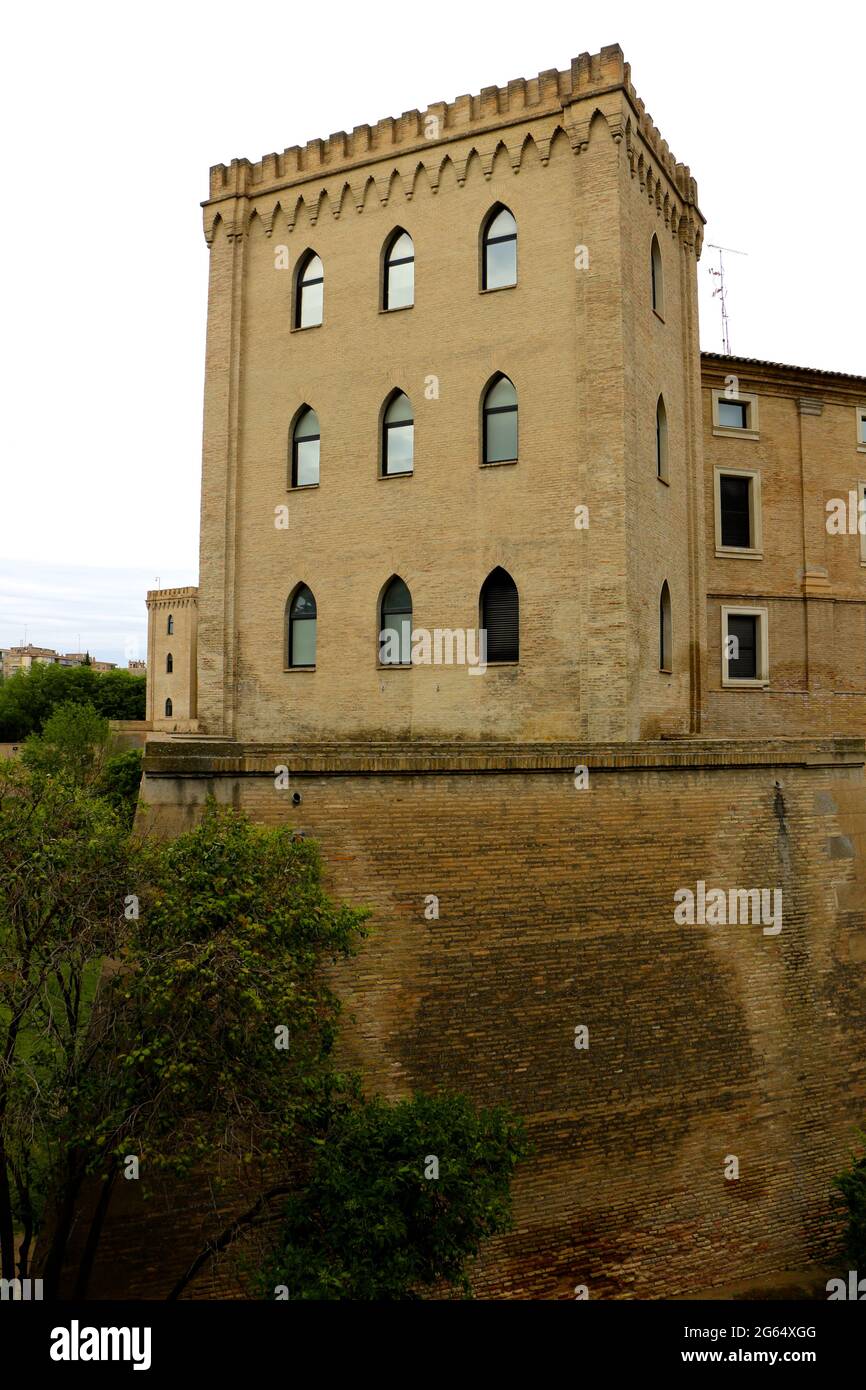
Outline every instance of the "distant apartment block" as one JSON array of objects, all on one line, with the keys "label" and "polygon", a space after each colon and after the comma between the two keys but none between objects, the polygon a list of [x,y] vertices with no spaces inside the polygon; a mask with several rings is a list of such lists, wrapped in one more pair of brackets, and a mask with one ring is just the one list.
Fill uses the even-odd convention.
[{"label": "distant apartment block", "polygon": [[[0,648],[0,676],[10,676],[23,669],[28,670],[34,665],[51,665],[55,664],[65,667],[76,667],[88,664],[96,671],[105,672],[117,669],[116,663],[97,660],[84,653],[70,653],[62,654],[53,649],[43,648],[29,644],[8,648]],[[130,663],[130,670],[136,665],[142,667],[138,674],[145,674],[145,663]]]}]

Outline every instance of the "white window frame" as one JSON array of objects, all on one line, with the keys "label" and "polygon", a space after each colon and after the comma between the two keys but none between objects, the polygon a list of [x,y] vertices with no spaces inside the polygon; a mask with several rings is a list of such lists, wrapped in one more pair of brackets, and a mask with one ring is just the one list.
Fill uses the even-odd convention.
[{"label": "white window frame", "polygon": [[861,514],[866,515],[866,481],[860,479],[857,486],[858,504],[858,510],[857,527],[859,535],[860,547],[860,561],[861,565],[866,565],[866,534],[861,530],[860,519]]},{"label": "white window frame", "polygon": [[[761,477],[760,470],[735,468],[716,465],[714,471],[715,549],[717,558],[739,558],[761,560],[763,555],[761,488]],[[750,547],[726,546],[722,544],[722,513],[720,493],[720,481],[722,476],[732,476],[745,477],[750,480],[749,497],[750,517],[750,532],[753,543]]]},{"label": "white window frame", "polygon": [[858,452],[866,453],[866,405],[856,407],[856,418],[857,444]]},{"label": "white window frame", "polygon": [[[769,687],[768,620],[768,608],[737,604],[721,605],[721,667],[723,688],[741,689],[760,689]],[[728,658],[726,654],[726,644],[728,636],[728,621],[730,616],[753,616],[759,618],[756,642],[757,654],[759,665],[759,674],[757,678],[732,677],[728,675]]]},{"label": "white window frame", "polygon": [[[714,436],[755,440],[759,439],[758,395],[754,393],[739,392],[735,395],[730,395],[723,389],[712,389],[712,419]],[[747,408],[747,424],[745,428],[737,428],[721,425],[719,415],[719,401],[745,404]]]}]

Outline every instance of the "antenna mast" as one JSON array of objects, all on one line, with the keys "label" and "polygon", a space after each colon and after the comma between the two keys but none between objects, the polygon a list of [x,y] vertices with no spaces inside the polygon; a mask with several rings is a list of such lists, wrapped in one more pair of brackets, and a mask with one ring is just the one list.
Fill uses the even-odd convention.
[{"label": "antenna mast", "polygon": [[749,254],[733,248],[722,247],[716,244],[708,243],[708,247],[719,251],[719,262],[718,269],[710,267],[709,272],[718,282],[713,292],[713,297],[718,297],[720,301],[722,324],[723,353],[727,356],[731,355],[729,323],[727,308],[723,256],[725,252],[732,254],[745,255]]}]

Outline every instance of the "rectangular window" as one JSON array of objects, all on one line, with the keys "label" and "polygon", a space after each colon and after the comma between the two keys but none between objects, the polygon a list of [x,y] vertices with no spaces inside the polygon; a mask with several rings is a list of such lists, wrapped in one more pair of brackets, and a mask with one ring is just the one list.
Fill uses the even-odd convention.
[{"label": "rectangular window", "polygon": [[758,439],[758,398],[756,394],[726,388],[711,391],[713,431],[716,435],[754,439]]},{"label": "rectangular window", "polygon": [[866,407],[862,407],[857,410],[858,440],[858,446],[866,449]]},{"label": "rectangular window", "polygon": [[719,425],[725,428],[746,429],[748,425],[748,406],[745,401],[720,399],[718,409]]},{"label": "rectangular window", "polygon": [[728,619],[727,666],[729,677],[740,679],[757,679],[758,673],[757,647],[758,629],[758,618],[754,615],[731,614]]},{"label": "rectangular window", "polygon": [[756,470],[715,468],[714,472],[715,490],[715,535],[717,556],[734,552],[739,558],[762,559],[762,538],[760,492],[760,472]]},{"label": "rectangular window", "polygon": [[722,474],[719,480],[721,519],[722,547],[752,548],[750,510],[751,479],[743,476]]},{"label": "rectangular window", "polygon": [[721,612],[722,657],[721,664],[723,686],[765,686],[769,680],[767,621],[767,609],[747,607],[738,608],[723,606]]}]

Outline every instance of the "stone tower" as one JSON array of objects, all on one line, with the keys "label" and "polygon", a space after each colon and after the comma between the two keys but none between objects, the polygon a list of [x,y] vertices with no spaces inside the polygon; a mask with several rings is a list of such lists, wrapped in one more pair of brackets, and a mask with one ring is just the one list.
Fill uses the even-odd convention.
[{"label": "stone tower", "polygon": [[[696,272],[702,229],[695,182],[671,154],[636,95],[621,50],[615,45],[554,70],[267,156],[214,167],[203,219],[210,252],[201,535],[198,715],[202,732],[251,742],[287,738],[633,739],[700,729],[705,624],[701,548],[702,486]],[[390,578],[400,577],[412,595],[412,627],[430,632],[478,629],[481,585],[498,568],[510,575],[519,595],[520,661],[491,664],[480,680],[454,664],[380,665],[377,647],[381,597]],[[481,445],[484,391],[498,373],[514,384],[519,410],[519,458],[509,465],[485,466]],[[505,289],[484,288],[483,231],[499,206],[517,221],[517,281]],[[406,393],[414,420],[413,472],[381,475],[382,412],[395,390]],[[414,305],[396,312],[382,306],[383,257],[400,230],[414,243]],[[317,633],[315,667],[287,665],[287,603],[302,584],[315,596]],[[291,434],[303,406],[313,409],[321,430],[318,485],[292,487]],[[323,315],[317,326],[296,326],[300,281],[313,253],[323,268]],[[671,661],[658,658],[662,586],[669,594]]]}]

